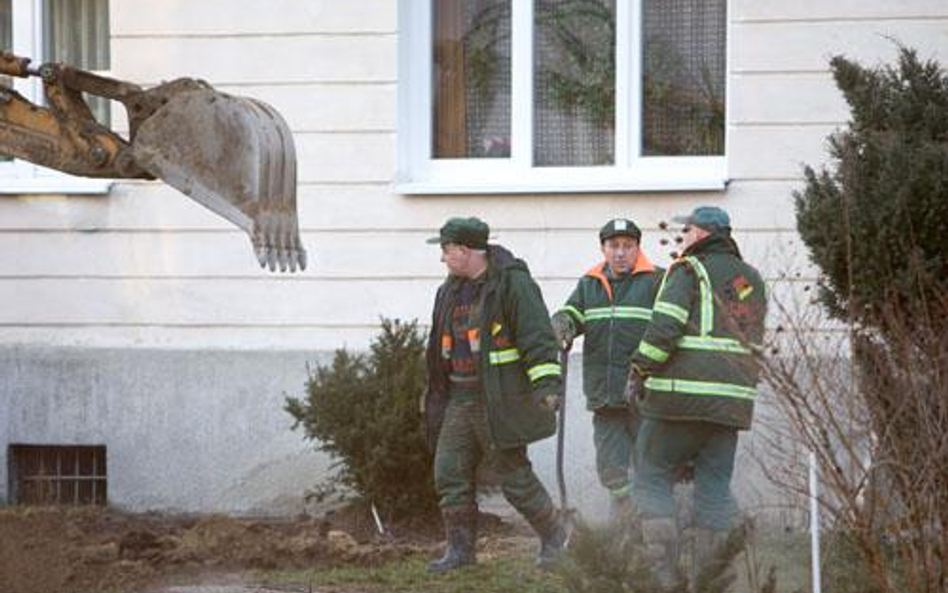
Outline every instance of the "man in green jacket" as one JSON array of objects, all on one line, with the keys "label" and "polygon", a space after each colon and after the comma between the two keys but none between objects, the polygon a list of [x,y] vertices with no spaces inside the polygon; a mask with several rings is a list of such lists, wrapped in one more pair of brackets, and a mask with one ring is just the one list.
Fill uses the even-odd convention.
[{"label": "man in green jacket", "polygon": [[451,218],[441,227],[439,236],[428,241],[439,244],[449,275],[437,292],[427,352],[428,388],[424,399],[429,442],[435,446],[434,474],[448,543],[444,556],[428,565],[429,572],[440,573],[474,563],[477,532],[476,467],[487,459],[499,477],[503,496],[524,516],[541,538],[541,547],[537,562],[540,567],[551,567],[562,554],[568,539],[567,528],[546,490],[533,471],[527,455],[527,445],[556,433],[555,412],[563,392],[557,345],[542,296],[525,263],[499,245],[488,245],[489,226],[477,218]]},{"label": "man in green jacket", "polygon": [[630,396],[637,398],[641,419],[636,446],[637,467],[634,494],[642,522],[643,536],[660,580],[670,585],[676,571],[678,540],[675,505],[672,490],[675,468],[691,460],[694,464],[694,505],[696,536],[696,565],[699,569],[711,559],[712,550],[724,541],[738,514],[730,489],[739,430],[750,428],[759,374],[754,352],[762,342],[766,309],[765,287],[758,271],[744,261],[732,237],[728,213],[717,207],[699,207],[686,217],[672,219],[685,224],[682,256],[670,266],[655,302],[652,319],[633,357],[629,383]]},{"label": "man in green jacket", "polygon": [[597,472],[600,482],[610,493],[610,521],[620,520],[632,517],[630,473],[638,422],[634,403],[626,399],[626,385],[631,357],[637,348],[650,318],[662,270],[653,266],[640,247],[641,231],[632,220],[619,218],[609,221],[600,229],[599,238],[604,260],[586,272],[565,304],[552,318],[553,327],[562,348],[567,351],[577,335],[583,334],[583,381],[588,409],[592,411]]}]

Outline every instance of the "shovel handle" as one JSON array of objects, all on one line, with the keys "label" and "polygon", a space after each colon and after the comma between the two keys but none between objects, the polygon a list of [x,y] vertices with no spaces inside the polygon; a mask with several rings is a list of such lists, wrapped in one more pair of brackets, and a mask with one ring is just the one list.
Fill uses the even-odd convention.
[{"label": "shovel handle", "polygon": [[567,392],[569,349],[565,349],[560,351],[560,357],[561,377],[563,388],[563,392],[560,403],[558,413],[557,441],[556,458],[556,473],[560,502],[560,508],[565,512],[567,509],[567,497],[564,468],[565,423]]}]

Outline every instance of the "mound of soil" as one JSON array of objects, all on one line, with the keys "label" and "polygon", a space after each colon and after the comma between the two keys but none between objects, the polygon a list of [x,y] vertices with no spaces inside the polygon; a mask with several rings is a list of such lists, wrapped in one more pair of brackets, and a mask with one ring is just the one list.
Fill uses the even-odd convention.
[{"label": "mound of soil", "polygon": [[433,530],[393,529],[383,538],[376,533],[373,521],[357,510],[344,510],[321,518],[253,519],[218,516],[189,516],[154,514],[127,514],[99,508],[25,508],[0,509],[0,593],[77,593],[140,590],[157,581],[175,575],[254,569],[304,568],[332,564],[376,564],[420,552],[429,553],[438,547],[439,534]]}]

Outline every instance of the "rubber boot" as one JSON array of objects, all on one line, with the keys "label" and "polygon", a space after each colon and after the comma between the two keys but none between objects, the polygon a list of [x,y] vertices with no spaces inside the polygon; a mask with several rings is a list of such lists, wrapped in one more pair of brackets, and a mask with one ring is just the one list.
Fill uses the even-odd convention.
[{"label": "rubber boot", "polygon": [[720,557],[729,536],[729,532],[722,530],[714,530],[703,528],[697,528],[695,532],[694,545],[694,557],[692,565],[691,584],[691,591],[697,591],[699,577],[707,571],[708,576],[714,575],[715,581],[726,579],[733,580],[736,576],[736,572],[732,566],[721,566],[722,559]]},{"label": "rubber boot", "polygon": [[642,536],[645,546],[645,555],[651,564],[653,574],[663,588],[670,588],[677,580],[679,553],[679,540],[676,522],[673,518],[649,518],[641,521]]},{"label": "rubber boot", "polygon": [[476,563],[477,511],[465,508],[459,509],[442,510],[442,514],[446,535],[447,545],[444,556],[427,564],[427,573],[438,574],[446,572]]},{"label": "rubber boot", "polygon": [[552,569],[558,564],[565,552],[569,542],[570,532],[570,526],[561,514],[555,508],[551,507],[535,518],[528,520],[540,539],[540,549],[536,562],[537,567],[546,570]]}]

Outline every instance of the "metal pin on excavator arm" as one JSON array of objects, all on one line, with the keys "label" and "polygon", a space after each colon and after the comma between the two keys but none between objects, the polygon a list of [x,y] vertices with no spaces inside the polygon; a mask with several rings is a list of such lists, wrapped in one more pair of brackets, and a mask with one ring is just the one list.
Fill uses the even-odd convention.
[{"label": "metal pin on excavator arm", "polygon": [[[41,77],[48,107],[37,106],[15,91],[0,84],[0,153],[74,175],[105,178],[159,178],[248,233],[260,265],[274,271],[306,269],[306,253],[300,242],[296,206],[296,158],[292,135],[284,119],[268,104],[219,92],[201,80],[182,78],[148,89],[54,62],[31,68],[30,60],[6,52],[0,53],[0,76]],[[129,140],[95,121],[81,93],[98,96],[121,102],[129,115]]]}]

